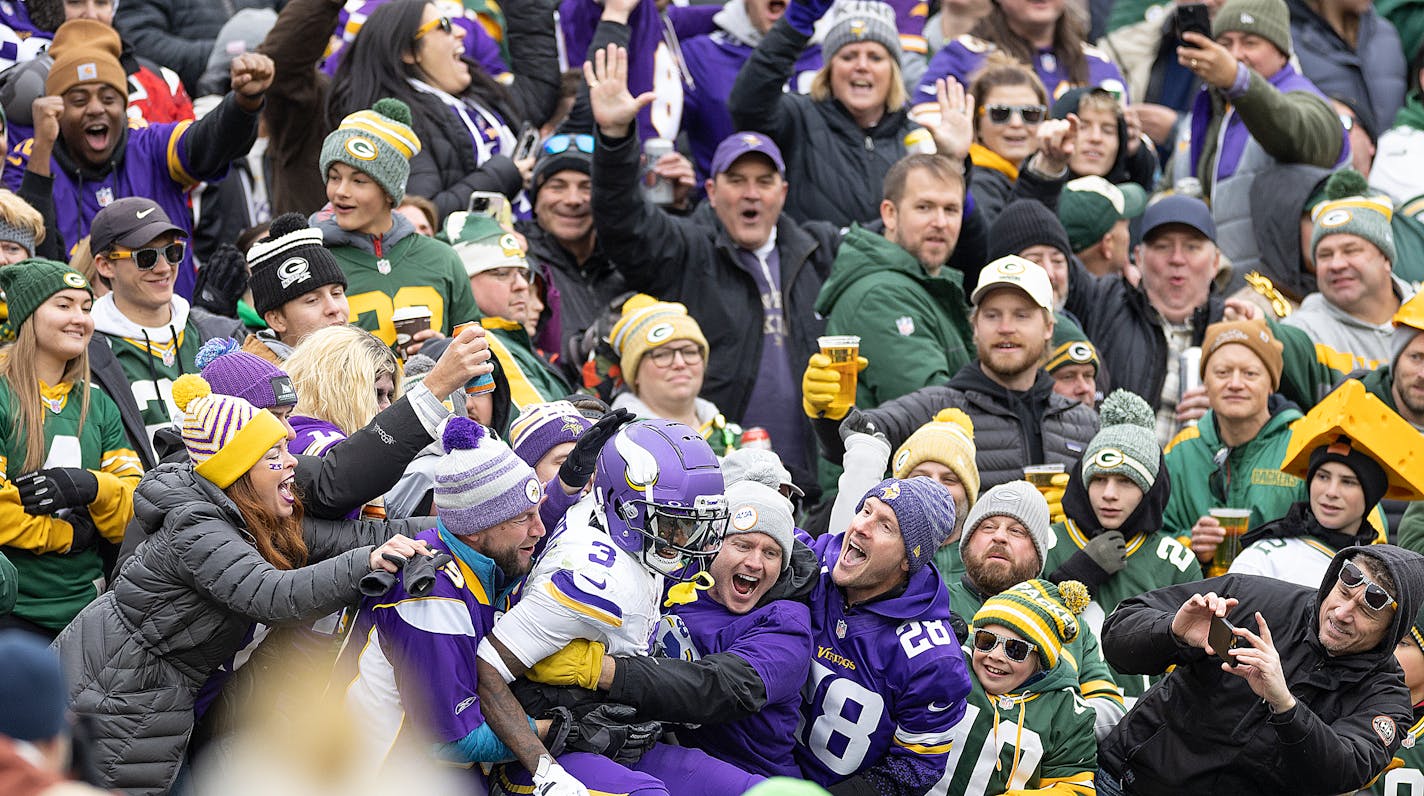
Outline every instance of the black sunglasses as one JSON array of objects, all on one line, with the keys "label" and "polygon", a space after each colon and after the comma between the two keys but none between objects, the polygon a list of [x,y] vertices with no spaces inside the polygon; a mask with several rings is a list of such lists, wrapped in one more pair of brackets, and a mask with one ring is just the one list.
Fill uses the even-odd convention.
[{"label": "black sunglasses", "polygon": [[1385,589],[1367,577],[1361,569],[1352,561],[1346,561],[1339,572],[1338,579],[1341,585],[1348,589],[1352,590],[1364,584],[1364,604],[1372,611],[1379,612],[1398,603]]},{"label": "black sunglasses", "polygon": [[120,248],[116,248],[110,251],[107,256],[112,260],[125,259],[132,259],[139,270],[146,271],[151,270],[156,267],[160,254],[171,264],[178,264],[183,260],[186,250],[186,241],[177,241],[162,247],[146,248],[129,250]]},{"label": "black sunglasses", "polygon": [[437,29],[447,34],[453,33],[453,24],[451,20],[448,16],[443,16],[420,25],[412,39],[418,40]]},{"label": "black sunglasses", "polygon": [[988,630],[979,629],[975,631],[973,643],[976,650],[983,653],[990,653],[1002,643],[1006,655],[1012,662],[1023,663],[1036,649],[1036,645],[1024,640],[1005,637]]},{"label": "black sunglasses", "polygon": [[980,115],[987,115],[990,122],[996,125],[1003,125],[1008,124],[1013,114],[1018,113],[1025,124],[1040,124],[1046,117],[1049,109],[1043,105],[1022,105],[988,104],[980,107]]}]

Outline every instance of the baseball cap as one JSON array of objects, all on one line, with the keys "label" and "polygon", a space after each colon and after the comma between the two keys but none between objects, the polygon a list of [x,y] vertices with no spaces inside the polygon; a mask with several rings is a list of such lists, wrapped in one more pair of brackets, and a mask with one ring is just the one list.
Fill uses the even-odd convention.
[{"label": "baseball cap", "polygon": [[970,299],[976,306],[985,294],[998,287],[1007,286],[1016,287],[1025,293],[1037,304],[1047,311],[1053,311],[1053,296],[1051,282],[1046,270],[1032,261],[1016,255],[1007,255],[989,263],[981,270],[976,288]]},{"label": "baseball cap", "polygon": [[1165,197],[1147,207],[1143,215],[1142,236],[1144,240],[1151,237],[1157,228],[1171,224],[1179,224],[1191,227],[1215,242],[1217,233],[1215,224],[1207,205],[1199,199],[1178,194],[1174,194]]},{"label": "baseball cap", "polygon": [[116,244],[129,248],[141,246],[165,233],[173,232],[186,237],[187,232],[173,223],[162,208],[153,200],[143,197],[125,197],[112,202],[97,213],[90,225],[90,250],[96,254],[108,250]]},{"label": "baseball cap", "polygon": [[1114,184],[1099,176],[1088,176],[1075,179],[1065,184],[1058,206],[1058,215],[1067,233],[1073,250],[1078,253],[1099,241],[1118,221],[1135,218],[1143,214],[1146,204],[1146,192],[1135,183]]},{"label": "baseball cap", "polygon": [[785,168],[783,157],[777,145],[766,136],[758,132],[743,131],[734,133],[723,140],[715,150],[711,163],[711,172],[713,176],[723,173],[739,158],[750,153],[759,153],[770,159],[778,172],[784,174]]}]

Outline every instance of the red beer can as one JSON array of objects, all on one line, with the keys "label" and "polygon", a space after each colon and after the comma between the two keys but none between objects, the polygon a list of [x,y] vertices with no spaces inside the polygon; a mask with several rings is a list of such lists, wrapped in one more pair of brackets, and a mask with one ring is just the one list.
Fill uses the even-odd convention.
[{"label": "red beer can", "polygon": [[741,436],[739,448],[749,449],[772,450],[772,444],[769,434],[765,428],[761,427],[751,427],[744,430]]}]

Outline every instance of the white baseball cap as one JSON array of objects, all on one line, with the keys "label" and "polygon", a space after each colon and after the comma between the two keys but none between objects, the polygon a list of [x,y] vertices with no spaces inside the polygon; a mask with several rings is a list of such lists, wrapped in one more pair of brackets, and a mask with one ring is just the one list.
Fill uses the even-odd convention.
[{"label": "white baseball cap", "polygon": [[1053,312],[1053,294],[1051,282],[1046,270],[1032,261],[1016,255],[1007,255],[989,263],[981,270],[977,286],[970,299],[976,306],[985,294],[998,287],[1007,286],[1018,288],[1045,310]]}]

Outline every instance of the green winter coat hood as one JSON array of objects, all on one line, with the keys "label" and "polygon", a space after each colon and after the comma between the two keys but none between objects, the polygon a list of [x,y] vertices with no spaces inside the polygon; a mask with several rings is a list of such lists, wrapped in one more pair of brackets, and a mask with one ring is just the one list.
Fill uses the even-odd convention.
[{"label": "green winter coat hood", "polygon": [[830,275],[823,286],[814,308],[821,316],[828,316],[850,288],[864,279],[889,280],[911,280],[946,307],[966,304],[962,274],[946,265],[936,277],[929,276],[921,265],[908,251],[879,234],[854,223],[842,240]]}]

